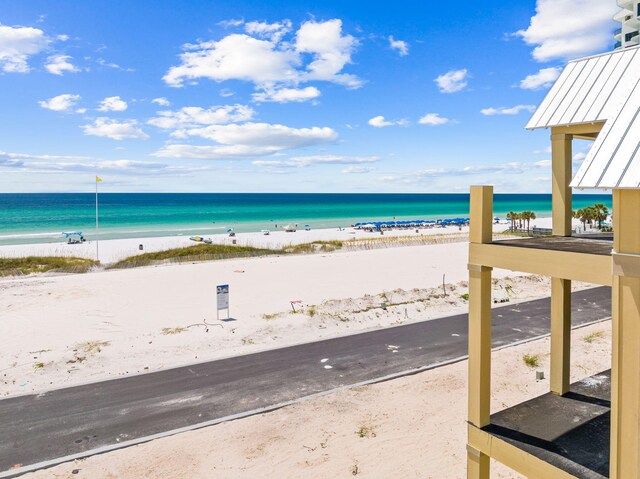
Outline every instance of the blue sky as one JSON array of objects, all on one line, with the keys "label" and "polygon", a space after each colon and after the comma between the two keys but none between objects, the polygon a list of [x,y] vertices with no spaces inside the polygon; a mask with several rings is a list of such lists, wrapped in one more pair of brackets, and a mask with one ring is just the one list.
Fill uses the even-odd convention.
[{"label": "blue sky", "polygon": [[[453,8],[446,2],[402,1],[390,3],[357,1],[290,2],[224,1],[0,1],[0,192],[91,191],[94,173],[104,178],[103,191],[227,192],[467,192],[470,184],[493,183],[498,192],[550,192],[548,132],[523,130],[534,106],[539,103],[567,60],[612,49],[615,0],[525,0],[465,2]],[[577,163],[588,145],[577,144]]]}]

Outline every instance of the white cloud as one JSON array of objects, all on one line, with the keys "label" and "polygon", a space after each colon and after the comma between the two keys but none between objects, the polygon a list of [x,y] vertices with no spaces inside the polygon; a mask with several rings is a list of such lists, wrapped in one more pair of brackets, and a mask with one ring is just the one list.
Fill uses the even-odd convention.
[{"label": "white cloud", "polygon": [[486,174],[492,175],[521,174],[529,171],[533,171],[550,168],[551,164],[551,160],[543,160],[541,161],[527,163],[523,162],[515,162],[493,165],[478,165],[453,168],[436,168],[420,170],[403,175],[393,175],[380,178],[385,182],[409,184],[419,183],[424,181],[442,177],[452,177],[475,176]]},{"label": "white cloud", "polygon": [[222,88],[219,93],[221,97],[225,98],[230,97],[234,95],[234,92],[231,90],[226,88]]},{"label": "white cloud", "polygon": [[0,24],[0,70],[9,73],[26,73],[30,71],[28,61],[30,57],[39,53],[46,49],[50,43],[50,39],[46,37],[43,31],[39,29],[30,27],[11,27]]},{"label": "white cloud", "polygon": [[107,97],[102,100],[98,109],[96,110],[104,112],[111,111],[119,112],[124,111],[128,108],[128,104],[124,101],[118,96],[114,96],[112,97]]},{"label": "white cloud", "polygon": [[245,23],[245,31],[249,34],[264,38],[268,38],[271,42],[277,43],[281,40],[283,36],[291,31],[292,25],[291,20],[285,20],[281,22],[271,23],[254,21]]},{"label": "white cloud", "polygon": [[572,159],[574,165],[580,165],[587,156],[587,153],[585,152],[579,152],[574,155]]},{"label": "white cloud", "polygon": [[310,86],[305,88],[298,89],[294,88],[270,89],[260,92],[252,94],[253,101],[258,102],[276,102],[280,103],[297,102],[303,102],[315,99],[321,95],[321,92],[315,87]]},{"label": "white cloud", "polygon": [[170,106],[171,102],[164,97],[159,97],[151,100],[152,103],[162,106]]},{"label": "white cloud", "polygon": [[66,112],[71,110],[77,103],[81,99],[80,95],[74,94],[63,94],[38,102],[41,108],[57,111]]},{"label": "white cloud", "polygon": [[351,166],[341,171],[343,172],[341,173],[348,174],[363,174],[371,172],[377,169],[374,167],[352,166]]},{"label": "white cloud", "polygon": [[408,55],[409,51],[409,46],[407,42],[400,40],[395,40],[393,36],[389,36],[388,38],[389,42],[391,48],[396,50],[398,51],[400,56],[404,56]]},{"label": "white cloud", "polygon": [[92,174],[103,173],[122,175],[155,175],[182,176],[204,170],[209,170],[212,168],[199,166],[197,167],[184,165],[176,166],[155,162],[128,160],[124,159],[118,160],[106,160],[90,157],[19,154],[0,151],[0,167],[18,168],[35,173],[80,173],[87,172]]},{"label": "white cloud", "polygon": [[404,126],[408,125],[408,120],[404,119],[390,121],[386,120],[384,116],[380,115],[372,118],[368,120],[368,124],[376,128],[380,128],[397,125],[398,126]]},{"label": "white cloud", "polygon": [[132,139],[141,139],[145,140],[150,137],[140,129],[136,120],[124,120],[120,121],[104,117],[99,117],[91,124],[82,126],[85,135],[104,137],[110,138],[115,140]]},{"label": "white cloud", "polygon": [[198,137],[214,141],[216,145],[197,146],[191,145],[169,144],[153,154],[154,156],[180,158],[207,158],[211,159],[230,158],[241,158],[274,154],[282,151],[336,142],[338,134],[332,129],[327,127],[293,128],[282,125],[263,123],[243,123],[245,124],[211,125],[206,127],[181,130],[181,137]]},{"label": "white cloud", "polygon": [[562,70],[561,68],[552,67],[550,68],[545,68],[540,70],[535,74],[529,75],[519,83],[521,89],[535,90],[545,88],[549,88],[561,74]]},{"label": "white cloud", "polygon": [[486,108],[481,110],[481,113],[486,116],[503,115],[516,115],[523,111],[532,112],[536,110],[536,105],[517,105],[513,107]]},{"label": "white cloud", "polygon": [[372,156],[364,157],[329,155],[313,155],[311,156],[305,156],[295,157],[285,160],[257,160],[252,162],[253,165],[265,167],[292,168],[298,168],[325,164],[352,165],[372,163],[380,162],[380,157]]},{"label": "white cloud", "polygon": [[460,91],[466,88],[468,84],[469,73],[467,69],[462,69],[458,70],[452,70],[439,76],[434,80],[438,87],[441,93],[452,93]]},{"label": "white cloud", "polygon": [[192,128],[203,125],[216,125],[247,121],[252,119],[256,112],[250,107],[238,104],[237,105],[217,106],[207,109],[200,107],[184,107],[176,111],[159,111],[157,117],[151,119],[147,123],[154,126],[165,129],[177,129]]},{"label": "white cloud", "polygon": [[537,0],[536,13],[531,19],[530,25],[527,29],[516,32],[528,45],[535,45],[532,55],[538,61],[542,62],[558,59],[570,59],[602,51],[608,48],[612,41],[612,33],[614,26],[612,18],[619,9],[614,1],[592,0]]},{"label": "white cloud", "polygon": [[294,81],[296,77],[295,65],[299,62],[296,53],[291,50],[278,50],[272,42],[255,38],[242,34],[230,34],[219,41],[201,42],[195,45],[187,46],[187,51],[181,55],[181,65],[170,68],[163,78],[168,85],[175,87],[183,86],[185,80],[196,80],[206,78],[220,82],[233,79],[248,81],[260,85]]},{"label": "white cloud", "polygon": [[298,52],[312,54],[314,59],[307,67],[307,72],[302,74],[302,80],[323,80],[345,85],[350,88],[357,88],[362,86],[362,81],[353,75],[340,73],[346,64],[351,63],[351,56],[358,44],[357,40],[352,35],[342,35],[342,22],[339,18],[323,22],[308,21],[302,24],[296,35],[295,47]]},{"label": "white cloud", "polygon": [[271,24],[260,22],[250,22],[245,25],[246,34],[229,34],[218,41],[204,41],[184,46],[185,52],[180,55],[181,64],[170,68],[163,78],[168,85],[179,88],[187,81],[192,83],[204,78],[220,82],[227,80],[240,80],[254,83],[258,89],[281,88],[285,85],[294,86],[304,82],[319,80],[341,84],[351,88],[362,86],[362,81],[353,75],[343,73],[342,69],[351,62],[351,56],[358,44],[356,39],[350,35],[342,35],[342,20],[336,19],[323,22],[307,21],[287,41],[282,38],[290,33],[291,25],[288,21]]},{"label": "white cloud", "polygon": [[419,118],[419,124],[422,124],[434,126],[442,125],[450,122],[451,120],[447,118],[441,116],[437,113],[429,113]]},{"label": "white cloud", "polygon": [[120,65],[113,62],[109,62],[102,58],[98,58],[96,61],[97,64],[104,67],[111,68],[127,72],[132,72],[136,70],[132,68],[127,68],[120,66]]},{"label": "white cloud", "polygon": [[73,57],[66,55],[54,55],[48,57],[45,66],[46,69],[49,73],[61,76],[66,72],[73,73],[78,72],[81,70],[78,68],[69,61]]},{"label": "white cloud", "polygon": [[225,28],[236,27],[243,25],[245,23],[243,19],[228,19],[230,20],[226,20],[218,22],[217,24]]}]

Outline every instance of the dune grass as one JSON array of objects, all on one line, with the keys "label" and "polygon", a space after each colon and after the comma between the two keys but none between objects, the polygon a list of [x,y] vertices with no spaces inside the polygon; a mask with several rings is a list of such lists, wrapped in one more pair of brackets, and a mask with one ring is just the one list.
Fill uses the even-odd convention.
[{"label": "dune grass", "polygon": [[291,245],[283,249],[284,252],[294,254],[298,254],[322,252],[332,252],[342,248],[344,243],[341,241],[335,240],[330,241],[317,241],[309,243],[305,243],[293,245]]},{"label": "dune grass", "polygon": [[0,258],[0,276],[6,276],[27,275],[33,273],[55,272],[76,273],[83,273],[88,271],[98,265],[99,263],[93,260],[83,258],[71,257],[49,257],[32,256],[21,258]]},{"label": "dune grass", "polygon": [[192,246],[172,249],[156,252],[145,253],[140,255],[132,256],[121,260],[111,265],[106,269],[118,269],[152,265],[167,262],[190,262],[249,257],[273,255],[283,253],[281,250],[247,247],[232,245],[206,244],[200,244]]}]

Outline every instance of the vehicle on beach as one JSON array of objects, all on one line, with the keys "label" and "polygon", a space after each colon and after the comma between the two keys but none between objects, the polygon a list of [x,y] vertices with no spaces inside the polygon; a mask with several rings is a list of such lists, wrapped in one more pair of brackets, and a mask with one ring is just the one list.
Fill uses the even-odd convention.
[{"label": "vehicle on beach", "polygon": [[304,225],[305,232],[306,231],[311,231],[311,229],[310,225]]},{"label": "vehicle on beach", "polygon": [[285,232],[296,232],[297,230],[296,226],[292,225],[285,225],[284,228]]},{"label": "vehicle on beach", "polygon": [[261,230],[261,233],[264,235],[270,235],[270,231],[268,230]]}]

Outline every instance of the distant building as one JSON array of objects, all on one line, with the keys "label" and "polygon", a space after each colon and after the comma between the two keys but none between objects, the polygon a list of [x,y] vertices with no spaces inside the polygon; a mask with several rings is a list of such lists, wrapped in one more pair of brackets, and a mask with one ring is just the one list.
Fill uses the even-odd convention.
[{"label": "distant building", "polygon": [[640,0],[617,0],[617,4],[623,9],[619,13],[614,16],[614,20],[621,23],[621,27],[615,31],[615,50],[639,45],[640,15]]}]

